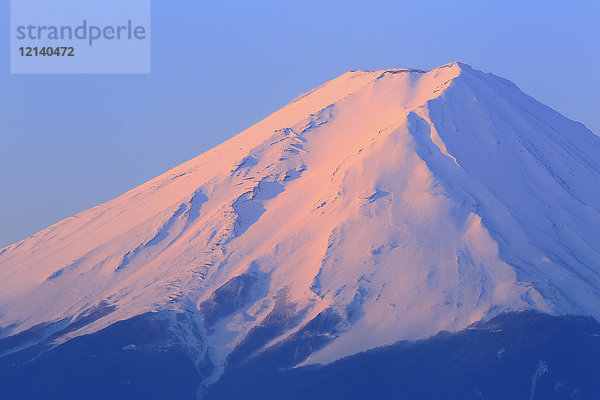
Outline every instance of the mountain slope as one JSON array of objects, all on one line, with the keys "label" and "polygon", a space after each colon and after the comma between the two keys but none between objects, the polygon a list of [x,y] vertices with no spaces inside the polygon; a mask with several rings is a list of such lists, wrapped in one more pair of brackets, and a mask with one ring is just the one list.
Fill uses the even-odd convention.
[{"label": "mountain slope", "polygon": [[307,332],[315,332],[313,344],[295,364],[331,362],[357,352],[403,340],[425,339],[443,330],[456,331],[506,311],[535,310],[552,314],[585,314],[600,318],[600,139],[580,124],[567,119],[529,97],[510,82],[454,62],[428,72],[402,69],[348,72],[305,95],[225,143],[115,199],[60,222],[0,252],[0,338],[11,339],[1,353],[10,354],[45,340],[53,346],[150,311],[162,316],[185,315],[185,323],[175,322],[175,333],[197,365],[211,364],[205,383],[216,381],[229,361],[245,359],[273,345]]},{"label": "mountain slope", "polygon": [[401,342],[350,356],[326,365],[312,365],[295,368],[285,368],[286,351],[281,347],[270,349],[244,364],[229,368],[222,378],[208,390],[205,400],[246,399],[363,399],[367,398],[424,400],[445,399],[545,399],[597,399],[600,392],[600,383],[596,378],[600,373],[598,358],[600,354],[600,324],[591,318],[566,316],[556,317],[529,312],[502,314],[484,323],[480,323],[456,333],[442,332],[430,338],[411,343]]}]

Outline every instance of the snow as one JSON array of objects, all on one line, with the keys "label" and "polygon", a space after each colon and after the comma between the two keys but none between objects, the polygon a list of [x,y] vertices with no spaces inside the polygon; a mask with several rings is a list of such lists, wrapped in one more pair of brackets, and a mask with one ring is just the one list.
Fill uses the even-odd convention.
[{"label": "snow", "polygon": [[263,279],[269,290],[252,298],[250,304],[203,333],[210,356],[218,365],[273,308],[277,296],[284,291],[297,310],[305,310],[302,323],[274,340],[279,341],[329,307],[345,316],[332,343],[310,357],[307,362],[329,362],[349,354],[401,340],[425,338],[443,330],[455,331],[508,310],[532,309],[554,314],[588,314],[600,319],[600,140],[582,125],[565,118],[521,92],[513,83],[453,62],[428,72],[403,69],[349,72],[313,90],[232,139],[113,200],[65,220],[0,251],[0,328],[0,336],[18,333],[40,323],[75,318],[103,301],[117,309],[62,339],[96,331],[116,321],[149,311],[182,310],[202,321],[199,305],[230,279],[250,271]]}]

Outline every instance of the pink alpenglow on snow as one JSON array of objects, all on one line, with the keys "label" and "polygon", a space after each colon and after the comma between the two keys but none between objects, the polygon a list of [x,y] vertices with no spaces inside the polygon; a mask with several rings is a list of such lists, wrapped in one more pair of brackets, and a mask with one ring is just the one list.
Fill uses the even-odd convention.
[{"label": "pink alpenglow on snow", "polygon": [[[456,331],[505,311],[534,310],[552,314],[588,314],[600,319],[600,140],[581,124],[565,118],[520,91],[512,82],[453,62],[427,72],[407,69],[348,72],[304,95],[223,144],[110,201],[62,221],[18,243],[0,250],[0,324],[6,337],[45,322],[76,319],[101,306],[113,308],[106,315],[65,334],[59,341],[94,332],[116,322],[148,311],[186,311],[198,319],[210,358],[218,367],[251,329],[259,325],[282,297],[297,310],[302,320],[273,339],[270,345],[283,340],[327,308],[342,316],[335,340],[309,357],[304,363],[329,362],[354,353],[400,340],[426,338],[442,330]],[[201,308],[217,289],[242,274],[256,280],[246,306],[207,326]]]}]

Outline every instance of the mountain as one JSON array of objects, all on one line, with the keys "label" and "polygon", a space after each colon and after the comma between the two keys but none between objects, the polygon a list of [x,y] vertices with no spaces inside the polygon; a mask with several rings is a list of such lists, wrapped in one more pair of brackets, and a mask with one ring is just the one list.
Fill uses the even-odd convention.
[{"label": "mountain", "polygon": [[[505,350],[513,361],[490,361],[486,371],[517,371],[518,357],[531,350],[524,373],[494,384],[464,373],[437,392],[426,393],[364,377],[366,387],[406,391],[408,398],[436,398],[452,389],[460,398],[503,398],[544,392],[587,398],[600,389],[573,369],[596,364],[584,357],[599,360],[600,267],[600,139],[581,124],[567,119],[523,93],[513,83],[458,62],[427,71],[414,70],[350,71],[304,95],[232,139],[113,200],[66,219],[18,243],[0,250],[0,393],[0,398],[35,398],[53,391],[61,398],[188,398],[239,398],[231,389],[246,379],[287,390],[310,381],[324,393],[330,390],[307,376],[340,376],[366,359],[409,359],[399,372],[424,370],[413,382],[450,379],[419,364],[423,359],[477,343],[482,357]],[[583,356],[570,369],[573,360],[551,353],[561,346]],[[496,330],[522,333],[491,340]],[[271,393],[271,398],[291,397],[281,391]]]}]

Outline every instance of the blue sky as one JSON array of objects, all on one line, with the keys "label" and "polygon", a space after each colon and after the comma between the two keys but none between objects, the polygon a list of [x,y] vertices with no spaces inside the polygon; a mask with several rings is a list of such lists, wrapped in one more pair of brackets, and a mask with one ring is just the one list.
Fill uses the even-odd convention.
[{"label": "blue sky", "polygon": [[[565,2],[561,1],[322,1],[274,2],[176,0],[171,2],[152,1],[152,74],[143,75],[9,75],[9,39],[7,29],[1,40],[0,107],[0,177],[2,184],[0,200],[0,247],[11,244],[57,221],[112,198],[201,153],[232,136],[280,108],[299,95],[351,69],[378,69],[392,67],[430,68],[457,60],[510,79],[531,95],[570,118],[583,122],[595,133],[600,133],[600,23],[600,5],[594,1]],[[3,2],[0,19],[9,22],[9,2]]]}]

